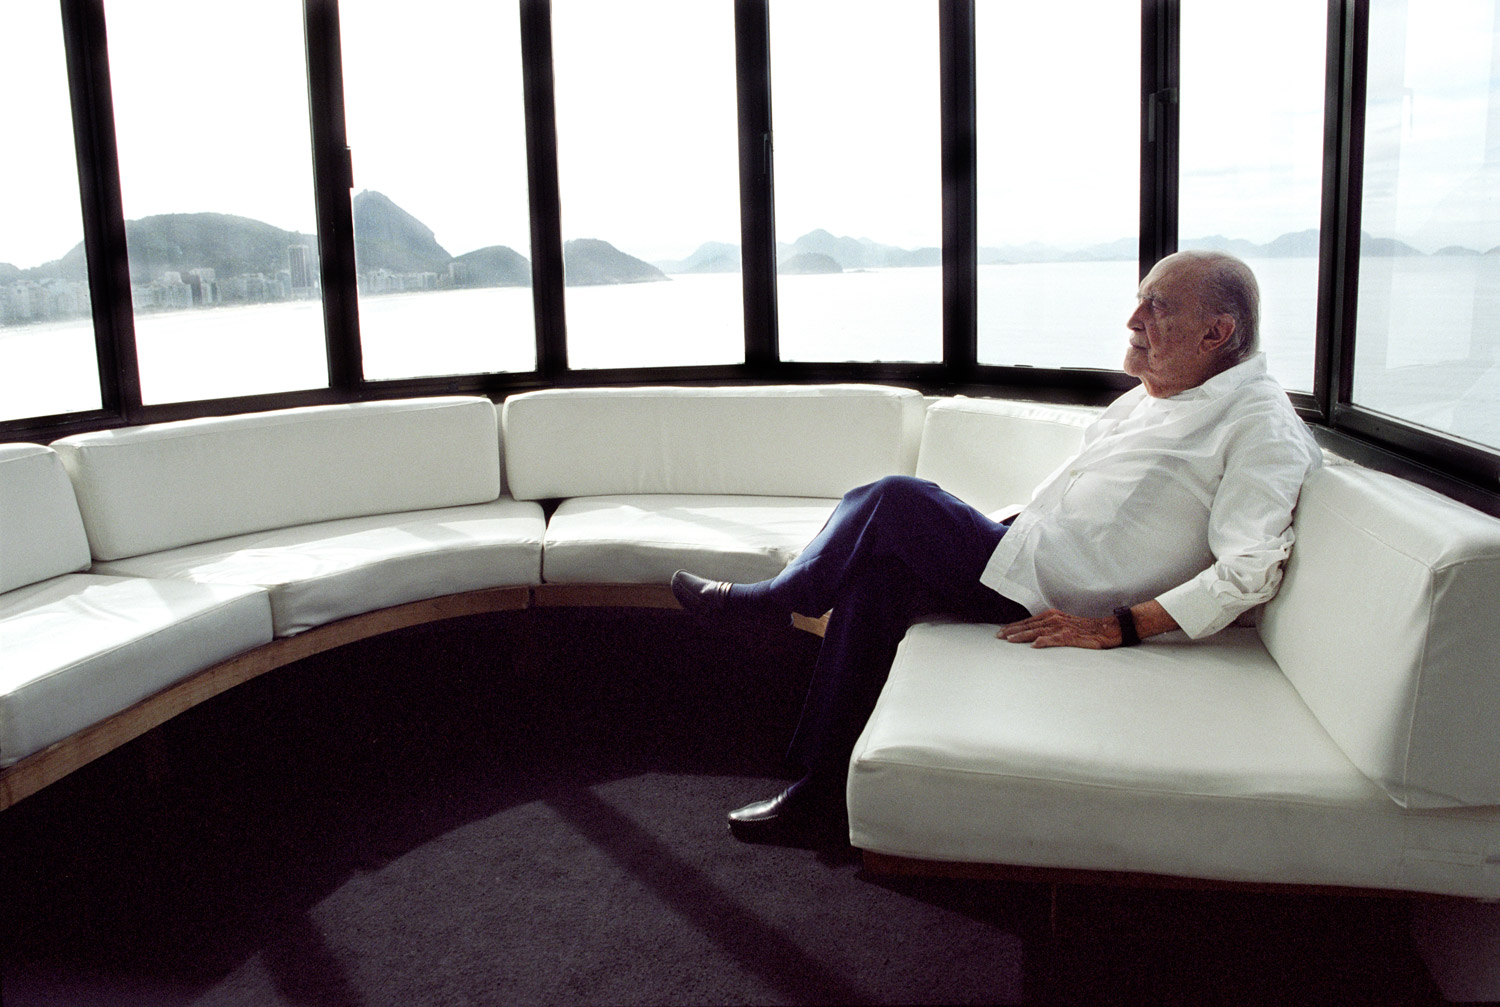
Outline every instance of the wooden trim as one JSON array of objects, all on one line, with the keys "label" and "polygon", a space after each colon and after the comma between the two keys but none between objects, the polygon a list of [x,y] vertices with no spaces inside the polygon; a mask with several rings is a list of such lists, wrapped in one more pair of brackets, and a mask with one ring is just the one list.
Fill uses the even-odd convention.
[{"label": "wooden trim", "polygon": [[1416,891],[1329,885],[1233,881],[1132,872],[1027,866],[989,863],[936,861],[862,850],[862,867],[869,874],[887,876],[959,879],[1105,887],[1237,892],[1248,894],[1271,894],[1322,895],[1441,900],[1460,897]]},{"label": "wooden trim", "polygon": [[325,651],[403,628],[469,615],[527,608],[531,599],[529,587],[501,587],[427,599],[356,616],[273,641],[202,670],[116,714],[23,759],[0,773],[0,811],[5,809],[189,709],[262,674]]},{"label": "wooden trim", "polygon": [[614,607],[676,609],[681,607],[673,596],[669,586],[658,584],[543,584],[532,588],[532,605],[536,607]]}]

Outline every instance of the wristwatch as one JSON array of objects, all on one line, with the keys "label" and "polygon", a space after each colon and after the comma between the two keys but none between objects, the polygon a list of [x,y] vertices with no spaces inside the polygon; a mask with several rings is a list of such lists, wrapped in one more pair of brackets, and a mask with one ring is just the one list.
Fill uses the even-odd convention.
[{"label": "wristwatch", "polygon": [[1122,646],[1135,646],[1141,642],[1131,609],[1127,606],[1122,606],[1114,609],[1113,614],[1119,625],[1122,637]]}]

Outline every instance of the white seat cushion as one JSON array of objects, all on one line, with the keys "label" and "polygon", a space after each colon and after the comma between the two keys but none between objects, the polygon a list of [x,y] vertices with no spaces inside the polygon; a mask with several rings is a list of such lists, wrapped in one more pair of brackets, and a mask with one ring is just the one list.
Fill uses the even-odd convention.
[{"label": "white seat cushion", "polygon": [[469,590],[539,583],[544,518],[539,505],[504,498],[485,504],[346,519],[249,534],[96,565],[97,572],[187,580],[205,584],[254,585],[269,592],[276,637],[289,636],[332,621],[395,605]]},{"label": "white seat cushion", "polygon": [[1190,642],[1177,633],[1129,650],[1032,649],[995,640],[993,626],[931,623],[915,626],[902,643],[887,685],[853,755],[848,788],[852,841],[860,848],[924,859],[1140,872],[1229,880],[1408,889],[1487,897],[1500,896],[1500,809],[1408,813],[1394,803],[1343,755],[1268,656],[1253,630],[1227,630],[1210,641]]},{"label": "white seat cushion", "polygon": [[0,595],[0,766],[6,766],[124,709],[195,672],[272,640],[270,609],[265,592],[252,589],[72,573]]},{"label": "white seat cushion", "polygon": [[957,397],[933,402],[926,411],[915,475],[934,482],[982,512],[993,513],[1009,505],[1028,503],[1034,488],[1078,450],[1085,428],[1099,412],[1077,407],[1061,407],[1011,401]]},{"label": "white seat cushion", "polygon": [[47,447],[25,443],[0,445],[0,593],[57,576],[87,569],[90,561],[89,547],[71,483],[56,453]]},{"label": "white seat cushion", "polygon": [[551,389],[512,396],[502,407],[508,485],[516,499],[544,499],[627,494],[703,494],[834,497],[888,474],[912,474],[925,401],[915,390],[865,385]]},{"label": "white seat cushion", "polygon": [[311,407],[149,425],[70,436],[53,443],[74,482],[94,559],[114,560],[258,531],[375,514],[466,505],[495,500],[501,493],[499,436],[494,405],[485,398],[443,397]]},{"label": "white seat cushion", "polygon": [[548,523],[544,560],[544,579],[550,583],[666,583],[679,567],[716,580],[755,581],[775,576],[817,534],[838,502],[830,499],[762,497],[645,495],[593,497],[563,501]]},{"label": "white seat cushion", "polygon": [[1313,472],[1303,488],[1293,524],[1296,539],[1280,592],[1266,607],[1259,629],[1271,654],[1329,732],[1356,765],[1400,803],[1411,808],[1500,804],[1500,616],[1500,521],[1396,477],[1348,465],[1332,465]]}]

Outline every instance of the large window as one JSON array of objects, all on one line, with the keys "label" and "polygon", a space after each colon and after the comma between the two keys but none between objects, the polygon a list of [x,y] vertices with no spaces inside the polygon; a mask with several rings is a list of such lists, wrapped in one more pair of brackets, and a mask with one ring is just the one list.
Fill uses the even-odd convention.
[{"label": "large window", "polygon": [[[1240,256],[1254,269],[1262,291],[1261,343],[1271,372],[1287,387],[1308,392],[1313,389],[1322,172],[1327,10],[1302,0],[1264,0],[1255,4],[1227,4],[1206,0],[1188,0],[1182,4],[1179,247],[1220,249]],[[1225,67],[1246,68],[1246,72],[1225,72]],[[1247,72],[1255,66],[1275,72]]]},{"label": "large window", "polygon": [[735,363],[744,361],[744,318],[739,246],[739,197],[733,4],[701,0],[556,0],[552,6],[555,91],[569,362],[573,368],[635,367]]},{"label": "large window", "polygon": [[1014,4],[983,0],[976,5],[976,109],[978,128],[978,353],[981,364],[1120,369],[1125,351],[1125,327],[1139,279],[1140,7],[1115,0],[1092,0],[1055,4]]},{"label": "large window", "polygon": [[[1117,389],[1143,250],[1225,247],[1250,261],[1263,287],[1262,340],[1272,374],[1358,458],[1361,443],[1442,470],[1500,511],[1491,476],[1500,451],[1500,0],[1338,0],[869,3],[858,0],[459,0],[418,9],[389,0],[267,0],[252,10],[178,0],[8,0],[0,17],[0,84],[11,97],[0,177],[0,422],[7,439],[48,439],[95,422],[142,422],[234,407],[202,400],[251,395],[258,406],[360,399],[388,380],[415,394],[461,391],[501,396],[572,369],[601,382],[663,378],[789,380],[817,372],[968,389],[997,374],[1043,398],[1100,402]],[[325,312],[320,259],[339,285]],[[344,185],[344,137],[352,150],[353,190]]]},{"label": "large window", "polygon": [[1377,0],[1371,3],[1362,234],[1353,399],[1359,405],[1481,444],[1500,448],[1500,5],[1493,0],[1453,0],[1439,5]]},{"label": "large window", "polygon": [[0,420],[97,409],[101,401],[82,224],[61,22],[56,0],[8,0],[0,33],[0,92],[13,97],[6,105],[6,155],[0,158]]},{"label": "large window", "polygon": [[297,0],[265,0],[251,8],[182,0],[111,4],[107,9],[110,62],[142,396],[146,404],[323,387],[328,382],[313,187],[302,4]]},{"label": "large window", "polygon": [[853,0],[775,0],[770,7],[779,334],[782,359],[807,361],[934,361],[942,358],[942,301],[939,41],[937,5],[921,3],[871,5]]},{"label": "large window", "polygon": [[357,185],[353,210],[364,377],[373,380],[431,375],[533,370],[536,358],[530,269],[526,150],[518,6],[493,0],[455,0],[417,16],[409,4],[388,0],[344,0],[340,7],[346,123]]}]

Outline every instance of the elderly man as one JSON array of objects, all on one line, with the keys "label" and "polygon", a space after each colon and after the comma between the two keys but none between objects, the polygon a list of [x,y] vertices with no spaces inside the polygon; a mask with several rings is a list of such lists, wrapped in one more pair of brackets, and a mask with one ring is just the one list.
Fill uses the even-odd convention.
[{"label": "elderly man", "polygon": [[898,644],[914,617],[938,612],[1000,625],[999,639],[1033,646],[1118,647],[1178,628],[1194,639],[1213,634],[1276,593],[1292,542],[1291,517],[1304,478],[1321,460],[1318,448],[1258,352],[1258,289],[1253,274],[1242,261],[1219,253],[1189,252],[1166,257],[1144,279],[1131,317],[1124,370],[1142,383],[1116,400],[1085,433],[1081,450],[1036,489],[1029,504],[1009,521],[994,521],[926,481],[894,476],[849,492],[804,552],[774,579],[754,584],[725,584],[678,572],[671,585],[683,607],[700,615],[775,618],[832,611],[790,756],[807,774],[777,795],[729,813],[731,831],[746,840],[801,841],[840,819],[848,757],[882,687]]}]

